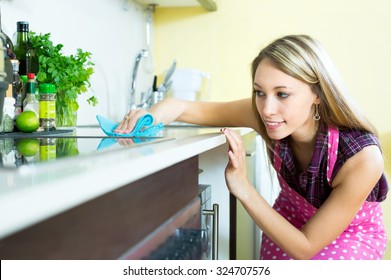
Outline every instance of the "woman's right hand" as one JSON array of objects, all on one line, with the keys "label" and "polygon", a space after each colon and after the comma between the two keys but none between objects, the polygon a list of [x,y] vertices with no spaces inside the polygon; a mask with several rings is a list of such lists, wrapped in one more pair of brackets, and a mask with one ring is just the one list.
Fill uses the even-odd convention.
[{"label": "woman's right hand", "polygon": [[114,131],[115,133],[126,134],[132,132],[136,124],[140,117],[148,113],[145,109],[132,109],[127,113]]}]

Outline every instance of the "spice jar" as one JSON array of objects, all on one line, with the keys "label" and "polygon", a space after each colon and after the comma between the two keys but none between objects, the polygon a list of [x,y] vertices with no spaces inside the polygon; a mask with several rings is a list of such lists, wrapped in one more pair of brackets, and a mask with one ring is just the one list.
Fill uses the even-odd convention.
[{"label": "spice jar", "polygon": [[56,138],[44,138],[40,139],[40,161],[46,161],[56,159]]},{"label": "spice jar", "polygon": [[3,117],[0,126],[0,132],[13,132],[14,128],[14,122],[15,114],[14,109],[15,111],[14,103],[15,105],[15,99],[11,97],[5,97],[4,102],[3,113]]},{"label": "spice jar", "polygon": [[39,85],[39,109],[40,125],[43,129],[47,131],[56,129],[56,121],[55,123],[56,115],[56,99],[55,86],[52,84],[44,83]]}]

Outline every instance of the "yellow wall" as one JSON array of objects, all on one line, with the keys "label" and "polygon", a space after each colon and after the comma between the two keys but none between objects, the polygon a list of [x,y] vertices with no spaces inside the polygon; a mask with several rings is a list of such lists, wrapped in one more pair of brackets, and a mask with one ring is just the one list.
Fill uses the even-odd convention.
[{"label": "yellow wall", "polygon": [[[385,155],[385,165],[386,175],[389,181],[390,184],[391,182],[391,132],[390,132],[382,134],[381,140],[383,151]],[[391,194],[389,194],[389,198],[384,202],[382,206],[383,208],[386,221],[386,229],[388,232],[389,241],[388,244],[388,250],[387,248],[385,259],[391,260],[391,198]]]},{"label": "yellow wall", "polygon": [[[321,41],[329,53],[353,97],[377,127],[383,143],[391,141],[391,109],[391,87],[389,83],[391,77],[391,0],[365,0],[361,1],[351,0],[340,1],[288,0],[216,0],[218,12],[207,12],[201,8],[157,8],[154,19],[155,23],[154,54],[158,73],[164,71],[175,58],[180,68],[196,68],[212,74],[211,99],[218,101],[232,100],[247,97],[251,95],[250,63],[261,48],[277,37],[288,34],[309,34]],[[388,231],[391,232],[391,204],[390,200],[384,205]],[[386,156],[391,159],[391,149],[385,150]],[[389,162],[387,168],[391,171]]]}]

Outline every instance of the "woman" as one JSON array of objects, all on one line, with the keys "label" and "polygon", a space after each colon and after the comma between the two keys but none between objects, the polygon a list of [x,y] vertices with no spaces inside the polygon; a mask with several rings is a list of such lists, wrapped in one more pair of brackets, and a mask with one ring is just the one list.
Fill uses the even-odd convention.
[{"label": "woman", "polygon": [[[254,60],[252,65],[253,91],[252,98],[229,102],[191,102],[172,99],[166,99],[149,110],[157,121],[167,123],[175,120],[211,126],[251,127],[261,135],[267,144],[269,157],[278,175],[281,191],[273,207],[269,206],[247,179],[244,148],[240,136],[229,129],[222,129],[229,144],[229,161],[225,173],[228,189],[242,204],[248,213],[263,232],[261,259],[382,259],[387,241],[380,203],[386,199],[388,187],[383,171],[383,159],[374,128],[348,98],[326,53],[317,41],[306,35],[281,37],[264,48]],[[138,118],[147,112],[143,110],[130,112],[117,128],[117,132],[130,133]]]}]

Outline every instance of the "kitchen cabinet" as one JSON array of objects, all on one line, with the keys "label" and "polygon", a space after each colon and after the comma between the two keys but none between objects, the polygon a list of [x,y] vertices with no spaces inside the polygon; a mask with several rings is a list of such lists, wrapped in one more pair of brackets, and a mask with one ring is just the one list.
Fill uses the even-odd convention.
[{"label": "kitchen cabinet", "polygon": [[217,6],[214,0],[132,0],[140,4],[145,5],[157,4],[160,7],[192,7],[201,6],[207,10],[208,11],[215,11],[217,10]]},{"label": "kitchen cabinet", "polygon": [[[211,189],[213,201],[219,205],[220,209],[220,213],[224,213],[219,218],[220,231],[219,238],[219,256],[223,259],[248,260],[256,258],[259,245],[257,231],[257,227],[251,218],[237,199],[229,193],[226,184],[224,174],[225,168],[228,162],[227,152],[228,148],[226,143],[199,155],[199,166],[203,171],[200,175],[199,179],[201,183],[209,183],[212,187]],[[255,187],[257,181],[255,176],[260,174],[256,170],[256,164],[259,159],[256,149],[256,133],[253,131],[242,136],[243,142],[245,146],[246,154],[247,173],[250,181]]]},{"label": "kitchen cabinet", "polygon": [[[229,195],[229,208],[230,218],[229,216],[230,225],[229,229],[231,238],[229,240],[229,259],[236,260],[248,260],[257,259],[257,252],[259,249],[259,234],[256,234],[259,230],[257,226],[242,205],[233,195]],[[257,152],[257,145],[256,140],[257,136],[257,132],[252,132],[242,136],[242,138],[246,154],[246,165],[249,182],[255,187],[256,187],[258,181],[256,177],[260,174],[256,171],[257,165],[261,159],[260,160],[259,155]]]},{"label": "kitchen cabinet", "polygon": [[[79,154],[67,157],[59,157],[42,162],[24,161],[24,165],[12,167],[0,167],[0,245],[0,258],[5,259],[39,259],[43,258],[70,259],[113,259],[122,258],[125,252],[135,246],[144,238],[198,196],[199,184],[210,185],[212,190],[211,204],[218,203],[219,199],[224,200],[224,196],[213,198],[215,191],[221,190],[227,193],[223,171],[227,162],[225,137],[219,132],[219,128],[195,127],[167,127],[162,136],[149,142],[131,143],[120,143],[110,138],[100,138],[104,135],[99,128],[76,128],[75,135],[78,142]],[[223,201],[224,208],[220,210],[220,217],[228,216],[229,202]],[[238,127],[239,134],[245,135],[252,130]],[[226,232],[220,230],[222,244],[226,243]],[[219,252],[219,258],[224,259],[226,255]],[[220,250],[229,250],[225,244]],[[203,173],[208,174],[209,178],[203,177]],[[222,229],[230,225],[222,224]],[[204,171],[199,175],[199,168]]]},{"label": "kitchen cabinet", "polygon": [[[0,255],[1,259],[116,259],[126,258],[126,252],[141,242],[144,238],[178,213],[198,195],[198,168],[197,157],[193,157],[139,180],[125,185],[115,190],[56,215],[8,236],[0,241],[1,250]],[[172,235],[173,231],[162,236],[162,238]],[[177,227],[183,228],[184,224],[183,220]],[[191,229],[198,226],[193,222]],[[152,252],[146,251],[144,256]],[[82,189],[84,185],[78,185]],[[194,210],[192,214],[197,214]]]},{"label": "kitchen cabinet", "polygon": [[[227,194],[215,194],[218,196],[225,196],[224,200],[225,204],[229,196],[229,204],[226,206],[230,214],[229,219],[229,228],[225,229],[230,232],[227,241],[229,250],[225,252],[230,260],[246,260],[259,259],[259,253],[261,245],[262,232],[252,219],[239,201],[234,196]],[[276,174],[274,170],[267,159],[265,141],[255,132],[253,131],[242,136],[243,143],[245,148],[246,156],[246,165],[248,178],[251,183],[270,205],[273,205],[275,200],[279,193],[280,189]],[[214,156],[218,157],[222,151]]]},{"label": "kitchen cabinet", "polygon": [[200,184],[209,184],[211,187],[211,192],[212,202],[218,204],[220,213],[219,220],[219,239],[218,237],[219,259],[225,260],[230,259],[230,241],[231,237],[230,228],[230,202],[229,204],[230,196],[225,181],[224,171],[228,161],[227,153],[228,147],[225,143],[198,155],[199,157],[199,166],[202,171],[199,176],[199,180]]},{"label": "kitchen cabinet", "polygon": [[[236,207],[236,211],[231,214],[236,214],[236,239],[235,237],[236,243],[235,245],[236,251],[231,253],[233,259],[246,260],[256,259],[256,253],[259,249],[259,244],[256,239],[260,237],[256,233],[258,228],[252,219],[239,201],[235,197],[231,201]],[[260,160],[256,150],[256,140],[257,134],[253,132],[243,136],[243,141],[246,153],[246,161],[247,173],[249,180],[254,187],[256,187],[256,175],[259,175],[256,171],[256,163]]]}]

